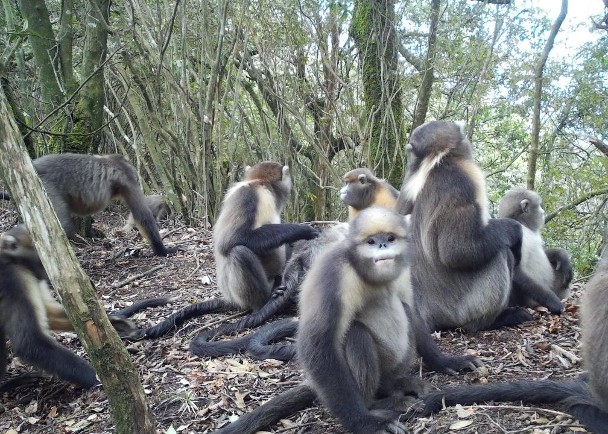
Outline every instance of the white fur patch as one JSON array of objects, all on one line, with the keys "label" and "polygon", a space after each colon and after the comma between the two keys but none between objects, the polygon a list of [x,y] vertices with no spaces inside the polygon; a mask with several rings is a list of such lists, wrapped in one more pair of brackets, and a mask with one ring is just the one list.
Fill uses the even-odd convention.
[{"label": "white fur patch", "polygon": [[34,313],[37,321],[43,331],[48,332],[49,328],[43,294],[49,291],[48,286],[45,281],[41,281],[28,271],[22,271],[20,274],[22,281],[25,286],[27,299],[29,300],[34,310]]},{"label": "white fur patch", "polygon": [[406,199],[413,202],[417,199],[417,197],[423,188],[425,184],[429,174],[434,167],[438,166],[443,158],[449,151],[445,150],[432,158],[425,158],[415,174],[408,180],[404,190]]},{"label": "white fur patch", "polygon": [[554,271],[543,249],[543,241],[540,234],[532,231],[526,227],[522,225],[523,234],[522,243],[522,256],[520,266],[524,273],[541,286],[548,290],[552,290],[554,278]]},{"label": "white fur patch", "polygon": [[260,186],[256,189],[258,198],[257,214],[254,228],[257,228],[265,224],[269,224],[271,223],[276,224],[280,223],[280,215],[277,209],[275,199],[273,193],[265,187]]}]

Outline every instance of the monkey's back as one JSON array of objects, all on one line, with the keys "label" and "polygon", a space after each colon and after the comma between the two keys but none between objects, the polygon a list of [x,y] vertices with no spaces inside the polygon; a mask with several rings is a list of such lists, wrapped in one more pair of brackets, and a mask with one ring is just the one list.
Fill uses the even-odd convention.
[{"label": "monkey's back", "polygon": [[52,201],[54,195],[60,195],[69,205],[72,212],[79,215],[91,215],[103,210],[113,198],[120,197],[124,192],[122,186],[134,187],[140,189],[134,169],[121,155],[92,155],[65,153],[48,155],[36,159],[33,163]]},{"label": "monkey's back", "polygon": [[582,336],[583,358],[586,368],[589,373],[589,383],[593,392],[598,399],[604,411],[608,411],[608,290],[608,250],[607,248],[595,274],[585,287],[586,291],[582,304]]}]

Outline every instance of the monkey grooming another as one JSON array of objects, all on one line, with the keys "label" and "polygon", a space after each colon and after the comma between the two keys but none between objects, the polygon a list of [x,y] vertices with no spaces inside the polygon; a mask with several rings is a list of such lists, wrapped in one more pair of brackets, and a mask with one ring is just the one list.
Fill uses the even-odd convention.
[{"label": "monkey grooming another", "polygon": [[[147,207],[151,212],[157,222],[158,222],[165,218],[171,214],[171,210],[169,206],[161,195],[156,194],[154,195],[148,195],[144,196],[145,203]],[[126,223],[120,230],[127,232],[132,230],[135,224],[135,222],[132,211],[130,212]]]},{"label": "monkey grooming another", "polygon": [[[318,236],[318,231],[310,225],[281,223],[281,213],[288,199],[292,185],[288,167],[274,162],[266,161],[246,168],[243,181],[237,183],[230,188],[224,199],[222,208],[213,229],[214,253],[218,286],[224,298],[209,300],[189,306],[173,314],[161,323],[137,333],[133,338],[156,338],[179,326],[189,319],[213,312],[224,312],[237,308],[256,311],[262,308],[270,298],[273,286],[280,278],[286,263],[285,244],[304,239],[312,239]],[[196,339],[190,349],[196,354],[197,348]]]},{"label": "monkey grooming another", "polygon": [[175,248],[167,249],[163,243],[154,216],[146,204],[145,196],[142,192],[133,166],[121,155],[90,155],[66,153],[42,156],[32,162],[41,179],[56,214],[69,239],[73,238],[75,229],[72,215],[85,216],[92,215],[106,208],[113,199],[120,199],[126,203],[140,232],[150,243],[156,255],[163,256],[176,252]]},{"label": "monkey grooming another", "polygon": [[547,307],[551,313],[557,314],[561,313],[563,306],[560,300],[569,296],[568,286],[572,278],[572,267],[567,253],[562,249],[550,251],[554,264],[549,258],[543,245],[541,230],[544,225],[545,212],[542,206],[542,199],[536,192],[522,188],[515,188],[506,193],[499,203],[499,217],[504,218],[511,218],[521,223],[523,231],[522,248],[522,256],[520,264],[515,267],[510,305],[515,306],[525,306],[533,308],[539,305]]},{"label": "monkey grooming another", "polygon": [[416,310],[428,331],[460,327],[471,331],[520,323],[533,317],[521,307],[507,309],[511,286],[513,266],[519,262],[521,255],[522,229],[519,223],[510,219],[491,219],[488,210],[484,175],[472,158],[472,147],[457,124],[445,121],[430,121],[416,128],[412,133],[407,147],[408,165],[396,208],[402,215],[411,214],[412,232],[414,247],[411,275]]},{"label": "monkey grooming another", "polygon": [[530,404],[555,403],[576,418],[590,430],[598,434],[608,434],[608,249],[605,249],[601,260],[593,277],[585,286],[581,310],[582,328],[582,346],[583,360],[588,373],[582,375],[576,380],[557,381],[553,380],[523,381],[508,383],[499,383],[483,385],[463,385],[447,387],[443,390],[433,392],[424,397],[425,407],[424,413],[428,414],[439,411],[444,405],[451,406],[458,404],[468,405],[490,401],[500,402],[509,401],[519,401]]},{"label": "monkey grooming another", "polygon": [[[348,230],[348,224],[338,224],[323,231],[319,237],[313,240],[301,240],[295,243],[292,256],[287,263],[280,286],[276,288],[270,300],[259,310],[232,324],[223,324],[214,329],[201,332],[190,345],[196,348],[195,353],[201,356],[218,357],[224,355],[237,353],[244,350],[249,346],[249,351],[252,356],[259,359],[274,358],[289,360],[295,356],[295,348],[278,347],[267,343],[280,337],[287,337],[294,326],[283,330],[280,324],[275,337],[273,327],[268,327],[256,334],[253,341],[246,339],[211,341],[215,337],[235,334],[247,328],[252,328],[262,324],[274,315],[289,308],[296,301],[300,285],[314,258],[331,243],[345,238]],[[372,206],[382,206],[393,209],[399,192],[386,181],[376,178],[368,168],[357,168],[346,173],[343,178],[345,184],[340,191],[341,200],[348,206],[350,221],[362,210]]]},{"label": "monkey grooming another", "polygon": [[405,393],[423,391],[421,382],[407,374],[415,357],[412,330],[398,294],[407,284],[407,267],[409,260],[406,223],[403,217],[386,208],[370,208],[362,211],[351,223],[347,240],[333,244],[316,258],[302,285],[299,303],[300,315],[297,344],[298,356],[306,377],[305,382],[279,395],[252,412],[242,416],[235,422],[221,429],[217,433],[251,434],[299,410],[310,406],[316,396],[349,432],[357,434],[405,434],[405,427],[397,420],[405,408]]},{"label": "monkey grooming another", "polygon": [[349,211],[349,220],[351,220],[363,209],[373,206],[382,206],[388,208],[393,209],[399,195],[399,191],[392,186],[386,181],[378,178],[367,168],[357,168],[346,173],[343,178],[345,184],[340,191],[340,197],[343,203],[347,204]]}]

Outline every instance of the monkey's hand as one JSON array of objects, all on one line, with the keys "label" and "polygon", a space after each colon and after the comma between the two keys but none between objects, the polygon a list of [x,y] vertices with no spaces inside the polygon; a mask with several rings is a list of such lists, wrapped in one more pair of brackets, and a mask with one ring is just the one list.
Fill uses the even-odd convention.
[{"label": "monkey's hand", "polygon": [[304,239],[308,240],[316,238],[320,235],[321,231],[318,229],[314,227],[307,224],[302,224],[302,226],[306,227],[306,229],[303,233],[302,235],[302,239]]},{"label": "monkey's hand", "polygon": [[468,370],[473,371],[484,366],[484,363],[478,358],[472,355],[461,355],[457,356],[453,355],[445,355],[444,353],[440,359],[433,360],[433,363],[429,363],[428,360],[424,360],[429,366],[430,369],[435,371],[454,375],[462,371]]}]

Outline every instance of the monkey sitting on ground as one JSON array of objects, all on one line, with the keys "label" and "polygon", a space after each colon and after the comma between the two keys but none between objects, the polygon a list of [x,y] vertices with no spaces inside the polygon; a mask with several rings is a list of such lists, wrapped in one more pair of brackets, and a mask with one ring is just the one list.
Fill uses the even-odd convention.
[{"label": "monkey sitting on ground", "polygon": [[[154,338],[159,337],[182,324],[187,320],[207,313],[228,311],[237,308],[256,311],[262,308],[270,298],[274,285],[279,283],[286,263],[285,244],[304,239],[312,239],[318,237],[318,231],[310,225],[281,223],[281,213],[288,199],[292,185],[288,167],[274,162],[267,161],[246,168],[243,181],[237,183],[230,188],[224,199],[222,208],[213,229],[214,253],[218,286],[224,298],[209,300],[189,306],[175,313],[161,323],[135,334],[133,338]],[[196,343],[192,349],[196,352]]]},{"label": "monkey sitting on ground", "polygon": [[552,380],[525,381],[482,385],[463,385],[447,387],[443,390],[430,393],[424,398],[426,414],[439,411],[444,405],[451,406],[458,404],[466,405],[491,401],[501,402],[512,401],[534,404],[545,403],[556,403],[576,418],[589,429],[597,434],[608,434],[608,249],[606,249],[594,275],[585,287],[581,311],[582,327],[582,346],[583,360],[588,373],[575,380],[556,381]]},{"label": "monkey sitting on ground", "polygon": [[357,434],[405,434],[405,427],[397,420],[406,407],[405,394],[409,392],[420,393],[425,389],[419,380],[407,374],[415,357],[411,325],[397,293],[406,285],[409,257],[405,219],[391,210],[380,208],[370,208],[361,212],[351,223],[347,240],[330,245],[314,262],[302,285],[299,303],[300,319],[298,330],[298,359],[304,370],[307,381],[279,395],[252,412],[242,416],[235,422],[216,432],[225,434],[232,433],[246,434],[252,433],[312,404],[317,397],[349,432]]},{"label": "monkey sitting on ground", "polygon": [[340,197],[343,203],[347,204],[349,211],[349,220],[351,220],[363,209],[373,206],[380,206],[393,209],[398,197],[399,191],[392,186],[387,181],[377,178],[368,168],[357,168],[346,173],[343,178],[345,184],[340,191]]},{"label": "monkey sitting on ground", "polygon": [[120,199],[126,203],[140,232],[150,243],[156,255],[163,256],[176,252],[175,248],[166,248],[163,243],[154,217],[146,204],[145,197],[141,190],[134,168],[122,155],[91,155],[64,153],[43,156],[33,161],[34,167],[39,175],[59,220],[68,238],[73,238],[75,230],[72,215],[83,216],[92,215],[105,209],[113,199]]},{"label": "monkey sitting on ground", "polygon": [[536,192],[522,188],[515,188],[506,193],[499,203],[499,217],[504,218],[511,218],[521,223],[523,232],[522,245],[522,256],[520,264],[514,268],[513,285],[510,300],[510,306],[526,306],[534,308],[539,305],[547,307],[551,313],[557,314],[561,313],[563,306],[560,300],[569,297],[568,286],[572,278],[572,267],[567,253],[563,249],[550,251],[553,261],[550,260],[544,248],[541,233],[545,218],[545,212],[542,206],[542,199]]},{"label": "monkey sitting on ground", "polygon": [[[156,195],[148,195],[144,196],[145,204],[152,214],[157,222],[159,222],[163,219],[170,215],[171,211],[170,207],[164,200],[163,196],[155,194]],[[135,224],[135,222],[132,211],[130,212],[125,225],[121,229],[122,231],[127,232],[132,230]]]},{"label": "monkey sitting on ground", "polygon": [[411,274],[416,312],[429,331],[461,327],[473,331],[499,326],[517,324],[533,317],[523,308],[508,308],[513,268],[521,258],[522,229],[519,223],[510,219],[490,219],[484,175],[472,159],[472,147],[457,124],[444,121],[430,121],[416,128],[412,133],[407,147],[408,165],[396,208],[402,215],[411,214],[412,232],[414,247]]}]

